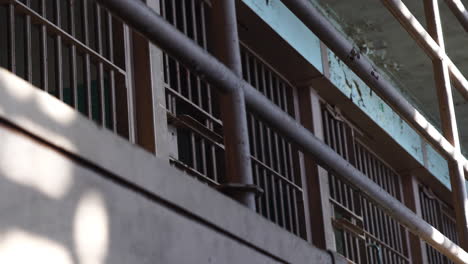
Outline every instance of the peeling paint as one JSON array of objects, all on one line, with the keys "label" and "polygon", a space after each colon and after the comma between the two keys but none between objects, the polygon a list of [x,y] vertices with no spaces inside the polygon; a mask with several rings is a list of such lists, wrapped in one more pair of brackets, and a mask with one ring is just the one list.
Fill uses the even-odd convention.
[{"label": "peeling paint", "polygon": [[[431,146],[426,146],[426,152],[423,156],[423,140],[415,130],[411,127],[396,113],[359,78],[332,52],[328,51],[331,82],[346,96],[385,131],[423,166],[436,176],[443,184],[450,188],[447,163]],[[326,1],[316,0],[310,1],[318,7],[318,10],[328,17],[331,23],[354,43],[361,53],[372,59],[379,71],[379,78],[384,78],[392,82],[396,87],[400,87],[394,80],[407,79],[411,77],[408,72],[401,69],[406,67],[399,61],[394,59],[388,51],[392,46],[382,38],[371,38],[369,32],[382,33],[383,29],[380,24],[368,19],[359,19],[351,25],[347,24],[330,6]],[[317,69],[323,73],[319,39],[293,14],[279,1],[257,0],[241,0],[248,6],[276,32]],[[417,98],[411,95],[408,90],[401,90],[405,97],[410,99],[413,105],[421,105]],[[437,126],[436,120],[430,118],[431,122]],[[423,160],[427,153],[427,165]]]},{"label": "peeling paint", "polygon": [[427,145],[427,164],[424,164],[424,157],[422,148],[423,140],[416,131],[384,102],[379,96],[375,95],[369,87],[331,51],[329,49],[328,54],[330,69],[330,81],[345,95],[356,105],[399,144],[423,166],[424,166],[442,183],[450,189],[450,185],[447,162],[431,147]]}]

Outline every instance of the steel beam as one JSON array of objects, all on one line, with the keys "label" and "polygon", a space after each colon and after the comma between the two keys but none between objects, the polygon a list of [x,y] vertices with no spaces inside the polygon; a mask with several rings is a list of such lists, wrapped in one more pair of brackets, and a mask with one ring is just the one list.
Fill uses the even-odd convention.
[{"label": "steel beam", "polygon": [[445,52],[429,34],[416,18],[404,4],[401,0],[381,0],[384,4],[400,23],[403,27],[413,38],[415,40],[431,59],[437,59],[444,60],[447,64],[455,87],[466,100],[468,100],[468,82],[460,71],[445,53]]},{"label": "steel beam", "polygon": [[463,4],[460,0],[445,0],[445,1],[449,8],[458,20],[461,25],[462,25],[466,32],[468,32],[468,12]]},{"label": "steel beam", "polygon": [[[229,93],[242,88],[245,94],[246,103],[251,111],[255,113],[280,133],[284,135],[301,149],[314,157],[320,165],[343,177],[359,189],[370,199],[375,202],[391,216],[407,227],[411,232],[417,235],[448,257],[456,263],[468,263],[468,253],[454,243],[435,228],[426,222],[388,193],[355,168],[295,120],[246,82],[240,78],[227,67],[201,48],[141,2],[136,0],[97,0],[146,37],[189,67],[191,69],[203,76],[222,92]],[[309,1],[289,1],[283,0],[283,2],[293,2],[305,4],[306,15],[310,9],[315,10]],[[326,21],[321,15],[317,16]]]},{"label": "steel beam", "polygon": [[[454,147],[457,152],[461,151],[453,99],[447,62],[436,58],[433,61],[433,68],[438,100],[440,117],[442,125],[443,134]],[[449,161],[449,168],[450,180],[452,188],[452,201],[455,211],[457,227],[457,231],[459,238],[460,244],[466,251],[468,248],[468,209],[466,189],[464,174],[463,170],[457,162]],[[438,0],[424,0],[424,6],[427,25],[429,33],[439,46],[441,51],[445,53],[445,47],[439,9]]]},{"label": "steel beam", "polygon": [[[220,96],[221,101],[220,105],[223,124],[223,132],[225,148],[226,180],[224,184],[227,194],[248,207],[255,210],[255,197],[254,188],[244,188],[249,186],[253,187],[253,181],[247,121],[247,114],[243,89],[237,89],[233,91]],[[212,35],[213,51],[216,57],[227,66],[240,78],[242,78],[242,69],[239,40],[238,36],[236,10],[236,2],[232,0],[218,0],[212,2],[212,9],[211,7],[213,33]]]}]

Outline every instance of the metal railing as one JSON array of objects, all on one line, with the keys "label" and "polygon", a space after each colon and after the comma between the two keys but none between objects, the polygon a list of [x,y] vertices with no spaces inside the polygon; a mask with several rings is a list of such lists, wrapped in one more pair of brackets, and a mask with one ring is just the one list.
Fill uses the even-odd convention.
[{"label": "metal railing", "polygon": [[[335,142],[329,134],[327,141],[334,148],[329,148],[297,122],[294,101],[294,88],[245,46],[242,53],[244,81],[206,52],[209,48],[207,23],[205,13],[207,2],[199,0],[185,1],[162,1],[161,12],[171,26],[139,1],[99,0],[168,53],[163,56],[165,86],[169,121],[176,128],[178,155],[172,160],[175,164],[216,186],[222,181],[224,167],[223,160],[222,124],[215,94],[243,89],[249,109],[249,123],[254,180],[266,193],[257,200],[256,209],[269,219],[295,234],[304,236],[304,194],[302,188],[298,148],[310,154],[322,165],[330,171],[332,202],[343,217],[335,217],[336,227],[347,230],[343,234],[343,254],[354,261],[376,261],[377,255],[367,247],[370,243],[380,245],[385,263],[408,263],[408,254],[403,237],[406,233],[395,219],[456,262],[461,263],[467,260],[467,253],[401,204],[397,176],[387,169],[357,141],[344,149],[335,143],[353,138],[337,135],[347,129],[335,123]],[[0,40],[0,44],[6,47],[6,56],[0,56],[0,63],[19,75],[64,101],[93,120],[133,141],[132,78],[128,28],[93,1],[36,1],[0,0],[0,20],[5,19],[6,23],[0,23],[0,30],[8,32],[6,40]],[[373,85],[382,88],[381,92],[397,102],[396,107],[402,107],[404,113],[416,114],[413,124],[426,126],[422,135],[444,140],[438,146],[447,153],[454,146],[448,143],[400,96],[391,91],[387,83],[382,84],[375,72],[369,73],[359,68],[367,66],[365,62],[356,68]],[[313,23],[306,19],[310,10],[306,7],[300,17],[310,28]],[[347,59],[355,62],[360,60],[359,55],[352,53]],[[40,52],[34,56],[31,48],[39,43]],[[447,154],[459,162],[459,153]],[[384,224],[391,224],[386,230],[375,227]],[[323,38],[330,40],[330,33],[323,33]],[[184,34],[178,34],[176,27]],[[17,43],[24,43],[24,48]],[[354,155],[354,162],[349,158]]]},{"label": "metal railing", "polygon": [[[365,57],[330,24],[314,7],[309,1],[295,0],[281,0],[285,5],[367,84],[407,121],[432,145],[448,160],[453,198],[457,221],[457,228],[460,238],[460,243],[466,250],[468,246],[468,207],[465,180],[468,175],[468,164],[466,158],[461,154],[450,81],[461,93],[466,95],[466,83],[464,78],[445,54],[438,3],[436,0],[428,0],[424,1],[429,33],[411,13],[401,0],[381,0],[405,29],[423,49],[433,61],[435,82],[436,82],[440,110],[443,127],[443,135],[422,116],[388,81],[381,77],[370,61]],[[446,2],[455,2],[450,0]]]},{"label": "metal railing", "polygon": [[[343,177],[353,185],[360,189],[363,194],[380,206],[388,214],[396,219],[414,233],[458,263],[468,262],[468,254],[433,227],[419,217],[391,195],[384,191],[377,185],[356,169],[313,135],[305,128],[300,125],[290,116],[275,105],[249,84],[241,79],[234,73],[192,41],[139,1],[109,0],[101,0],[105,5],[153,42],[191,69],[201,74],[215,87],[221,92],[229,93],[241,88],[245,95],[245,99],[249,109],[272,127],[297,145],[300,149],[314,157],[319,163],[335,174]],[[306,12],[311,11],[306,8]]]},{"label": "metal railing", "polygon": [[[164,81],[166,85],[166,100],[170,130],[176,131],[177,153],[173,153],[171,160],[173,164],[201,180],[217,188],[226,182],[224,156],[223,127],[220,115],[219,94],[209,83],[166,53],[163,56],[164,72]],[[252,167],[254,183],[264,191],[256,200],[256,210],[268,219],[296,235],[305,237],[304,222],[304,208],[301,172],[299,164],[299,154],[288,141],[251,113],[247,114]],[[241,56],[243,78],[291,116],[296,116],[294,101],[293,87],[242,43]],[[210,43],[209,14],[211,6],[208,2],[200,0],[184,1],[180,2],[164,0],[161,4],[161,15],[171,24],[206,50]]]}]

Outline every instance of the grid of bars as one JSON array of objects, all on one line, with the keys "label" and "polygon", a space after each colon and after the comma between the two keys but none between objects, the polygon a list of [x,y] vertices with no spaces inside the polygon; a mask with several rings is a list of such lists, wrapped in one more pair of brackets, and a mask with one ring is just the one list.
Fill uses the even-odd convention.
[{"label": "grid of bars", "polygon": [[[224,171],[224,150],[222,134],[222,124],[215,94],[209,84],[193,73],[175,59],[164,53],[163,57],[165,90],[169,124],[177,128],[177,157],[172,157],[172,163],[214,186],[222,182],[221,176]],[[208,51],[209,19],[209,4],[202,0],[179,1],[167,0],[161,0],[161,15],[169,22]]]},{"label": "grid of bars", "polygon": [[0,34],[5,37],[0,39],[0,67],[4,67],[73,107],[94,121],[123,136],[129,138],[129,132],[128,73],[126,69],[126,62],[124,36],[124,25],[107,11],[92,0],[12,0],[0,2]]},{"label": "grid of bars", "polygon": [[[305,237],[304,208],[301,172],[299,161],[299,154],[288,141],[251,113],[248,113],[247,118],[252,159],[252,170],[255,184],[261,187],[265,193],[257,201],[257,210],[264,216],[282,227],[299,236]],[[292,117],[297,117],[294,100],[294,89],[291,85],[251,51],[246,47],[242,45],[241,54],[244,79]]]},{"label": "grid of bars", "polygon": [[[363,196],[354,188],[340,178],[330,173],[329,176],[330,198],[334,211],[333,225],[334,223],[337,250],[351,261],[355,263],[378,263],[380,254],[383,263],[409,263],[407,239],[407,231],[399,223],[385,213],[376,205]],[[323,115],[325,142],[343,157],[395,198],[401,200],[401,182],[399,176],[377,156],[369,150],[355,137],[351,127],[344,122],[340,117],[336,117],[324,106]]]},{"label": "grid of bars", "polygon": [[[420,203],[422,214],[422,218],[441,232],[455,243],[458,243],[458,239],[456,231],[456,226],[453,209],[451,208],[439,199],[428,189],[424,185],[419,185],[419,191]],[[431,246],[425,243],[426,247],[427,258],[430,264],[445,264],[454,263]]]},{"label": "grid of bars", "polygon": [[[130,139],[131,127],[131,79],[128,38],[125,25],[92,0],[2,0],[0,4],[0,33],[7,37],[0,39],[0,66],[4,67],[63,101],[98,123]],[[215,94],[208,83],[165,53],[163,59],[165,88],[169,122],[177,127],[178,156],[173,162],[215,186],[223,181],[224,161],[224,149],[222,137],[222,124]],[[257,201],[257,209],[262,215],[298,236],[305,237],[304,202],[299,154],[285,139],[249,112],[248,119],[254,181],[265,191]],[[408,231],[339,177],[329,173],[330,183],[330,197],[334,210],[334,220],[337,249],[354,263],[377,263],[378,254],[370,245],[377,245],[381,252],[383,263],[409,263],[406,236]],[[352,129],[325,109],[323,117],[326,143],[391,195],[401,200],[401,183],[398,175],[393,170],[355,138]],[[241,52],[244,78],[273,102],[293,117],[297,116],[295,101],[295,88],[246,47],[242,46]],[[166,19],[205,49],[209,50],[208,32],[210,3],[204,0],[189,0],[185,1],[161,0],[161,12]],[[458,242],[452,210],[420,185],[421,206],[423,218],[455,242]],[[426,244],[429,263],[453,263],[430,246]]]},{"label": "grid of bars", "polygon": [[[169,124],[177,128],[177,157],[172,157],[172,163],[200,179],[212,185],[217,186],[225,180],[221,177],[224,173],[224,150],[222,134],[222,124],[216,98],[216,93],[211,89],[210,85],[167,54],[163,54],[164,77]],[[285,139],[251,114],[248,114],[249,134],[250,135],[254,182],[264,190],[264,194],[256,200],[258,212],[282,227],[299,236],[305,236],[304,223],[304,207],[300,173],[298,159],[299,155]],[[209,51],[209,2],[201,0],[178,1],[170,0],[162,0],[161,5],[161,14],[169,22],[205,49]],[[291,86],[260,59],[245,47],[242,47],[242,57],[244,78],[267,96],[271,100],[288,113],[296,117]]]}]

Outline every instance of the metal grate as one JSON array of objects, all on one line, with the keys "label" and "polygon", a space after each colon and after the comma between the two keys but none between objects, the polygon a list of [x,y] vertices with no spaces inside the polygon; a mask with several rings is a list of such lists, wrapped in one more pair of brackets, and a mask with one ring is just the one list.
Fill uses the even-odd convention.
[{"label": "metal grate", "polygon": [[[172,156],[172,163],[198,178],[212,185],[216,186],[223,182],[224,167],[224,150],[222,134],[222,124],[216,97],[209,84],[167,54],[164,54],[164,77],[169,124],[174,133],[177,147]],[[251,147],[254,181],[264,190],[264,194],[256,200],[259,213],[291,232],[301,236],[305,235],[304,224],[304,210],[300,172],[298,162],[298,154],[287,141],[250,113],[248,119]],[[161,12],[165,19],[205,49],[209,51],[209,2],[201,0],[180,1],[164,0],[161,3]],[[284,110],[294,116],[293,88],[282,78],[245,47],[242,47],[242,57],[244,78]]]},{"label": "metal grate", "polygon": [[[209,84],[189,70],[175,59],[164,53],[163,57],[165,89],[166,93],[166,103],[168,111],[168,120],[170,127],[173,131],[177,148],[172,154],[172,163],[200,179],[216,186],[222,181],[221,176],[224,171],[224,150],[222,134],[222,124],[215,94]],[[186,35],[191,38],[207,51],[208,47],[209,4],[201,0],[179,1],[161,0],[161,13],[164,18]]]},{"label": "metal grate", "polygon": [[0,67],[4,67],[73,107],[91,119],[113,131],[129,138],[131,121],[129,93],[130,81],[129,74],[126,68],[128,58],[125,47],[124,25],[107,11],[92,0],[5,0],[0,2],[0,35],[7,36],[0,39]]},{"label": "metal grate", "polygon": [[[335,228],[335,234],[337,250],[351,261],[355,263],[378,263],[380,254],[383,263],[409,263],[407,243],[406,238],[407,232],[405,228],[362,195],[353,187],[338,177],[330,173],[329,177],[330,187],[330,198],[334,211],[333,223]],[[325,135],[325,142],[343,157],[395,198],[401,200],[400,177],[395,172],[356,138],[352,129],[339,115],[335,115],[334,112],[324,107],[323,116]]]},{"label": "metal grate", "polygon": [[[431,190],[422,185],[419,185],[420,202],[422,213],[422,218],[430,224],[436,228],[450,239],[455,243],[458,243],[458,239],[456,231],[456,225],[454,217],[453,209],[448,206],[433,194]],[[454,263],[446,257],[435,249],[429,245],[426,244],[427,258],[430,264],[443,264]]]},{"label": "metal grate", "polygon": [[[254,182],[264,190],[264,194],[257,200],[257,209],[262,215],[291,232],[299,236],[305,237],[305,229],[304,208],[301,172],[299,161],[299,154],[288,141],[252,114],[248,113],[248,120]],[[261,92],[284,111],[295,117],[294,89],[296,89],[245,46],[241,46],[241,54],[244,79]]]}]

